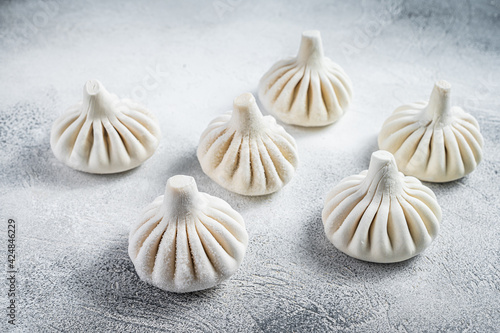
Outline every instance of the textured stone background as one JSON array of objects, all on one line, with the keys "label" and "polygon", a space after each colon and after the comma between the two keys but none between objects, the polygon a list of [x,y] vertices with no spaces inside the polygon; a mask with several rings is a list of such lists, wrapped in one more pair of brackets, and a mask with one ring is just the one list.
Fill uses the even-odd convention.
[{"label": "textured stone background", "polygon": [[[1,249],[6,252],[7,217],[16,218],[18,251],[18,332],[87,331],[257,332],[292,331],[386,331],[390,332],[453,331],[491,332],[500,330],[500,179],[500,98],[500,2],[496,1],[324,1],[280,1],[220,0],[197,3],[190,1],[152,1],[145,4],[134,1],[82,1],[69,3],[49,1],[2,1],[0,5],[0,186]],[[381,265],[357,261],[337,251],[324,236],[320,214],[325,193],[342,178],[367,168],[371,152],[377,149],[376,136],[384,119],[400,104],[426,99],[438,78],[452,82],[452,104],[461,105],[478,119],[485,139],[484,160],[469,177],[447,184],[431,184],[444,211],[441,231],[435,242],[420,256],[399,264]],[[302,31],[313,28],[321,30],[326,54],[342,65],[354,83],[355,101],[351,110],[336,125],[316,130],[286,127],[299,144],[301,163],[295,178],[278,194],[250,199],[225,191],[203,174],[194,154],[199,136],[211,119],[232,107],[232,99],[244,91],[255,91],[259,78],[277,59],[296,53]],[[128,227],[147,203],[163,192],[167,178],[176,174],[194,175],[201,190],[225,199],[245,217],[250,238],[247,255],[238,273],[215,289],[176,296],[140,282],[127,255]],[[155,155],[136,170],[104,177],[75,171],[56,161],[49,147],[50,125],[67,107],[81,99],[83,84],[90,78],[97,78],[112,92],[139,100],[158,115],[164,137]],[[7,306],[6,285],[1,284],[0,305]],[[0,314],[0,331],[11,329]]]}]

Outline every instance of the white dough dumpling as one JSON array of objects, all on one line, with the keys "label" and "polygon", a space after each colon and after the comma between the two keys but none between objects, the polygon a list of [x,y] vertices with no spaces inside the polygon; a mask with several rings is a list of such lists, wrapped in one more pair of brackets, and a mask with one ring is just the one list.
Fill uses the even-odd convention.
[{"label": "white dough dumpling", "polygon": [[239,194],[255,196],[268,194],[279,190],[290,181],[294,174],[298,163],[297,147],[294,139],[276,121],[272,116],[263,116],[258,107],[254,96],[246,92],[235,99],[233,105],[233,111],[220,116],[213,120],[202,134],[197,151],[197,155],[203,171],[213,180],[226,189]]},{"label": "white dough dumpling", "polygon": [[447,182],[461,178],[473,171],[482,159],[482,152],[483,140],[477,120],[461,108],[456,106],[452,107],[450,101],[451,85],[444,80],[436,82],[428,103],[420,102],[399,107],[393,113],[384,123],[378,137],[379,148],[393,153],[399,168],[404,174],[414,176],[424,181],[435,182]]},{"label": "white dough dumpling", "polygon": [[147,111],[140,105],[128,99],[119,99],[116,95],[109,93],[98,80],[90,80],[84,85],[82,102],[69,108],[66,113],[61,116],[54,122],[51,132],[51,146],[56,158],[74,169],[91,173],[104,174],[122,172],[136,167],[152,156],[158,145],[161,136],[158,122],[155,116]]},{"label": "white dough dumpling", "polygon": [[312,30],[303,32],[300,48],[297,56],[279,61],[268,70],[261,79],[259,85],[259,98],[265,108],[285,123],[302,126],[324,126],[335,122],[343,115],[350,104],[352,97],[352,85],[349,78],[342,68],[324,55],[320,31]]},{"label": "white dough dumpling", "polygon": [[224,200],[198,191],[195,181],[192,177],[181,175],[170,177],[167,183],[165,194],[156,198],[146,209],[140,219],[133,225],[129,238],[129,255],[140,278],[145,281],[163,290],[180,293],[189,292],[210,288],[227,279],[235,273],[243,260],[248,242],[248,238],[243,218]]},{"label": "white dough dumpling", "polygon": [[333,189],[327,196],[322,214],[324,228],[327,238],[341,251],[352,257],[366,261],[382,263],[389,263],[402,261],[410,258],[420,253],[428,247],[437,236],[441,219],[441,209],[432,190],[425,186],[416,178],[404,175],[398,171],[393,155],[386,151],[380,150],[372,154],[369,169],[344,179],[338,184]]}]

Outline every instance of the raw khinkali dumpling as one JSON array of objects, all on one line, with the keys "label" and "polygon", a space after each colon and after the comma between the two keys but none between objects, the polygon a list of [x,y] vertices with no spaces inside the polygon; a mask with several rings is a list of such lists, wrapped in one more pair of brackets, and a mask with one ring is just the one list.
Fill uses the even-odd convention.
[{"label": "raw khinkali dumpling", "polygon": [[418,254],[430,245],[437,235],[441,218],[441,209],[433,192],[416,178],[409,176],[405,176],[398,170],[393,156],[388,152],[380,150],[372,154],[369,169],[364,171],[359,174],[345,178],[327,195],[322,215],[325,232],[329,240],[340,250],[350,256],[366,261],[384,263],[399,262],[410,258]]},{"label": "raw khinkali dumpling", "polygon": [[428,103],[422,102],[402,106],[396,109],[383,125],[378,138],[379,147],[394,154],[399,169],[405,174],[414,176],[424,181],[435,182],[445,182],[458,179],[468,174],[474,170],[482,158],[483,139],[476,119],[459,107],[450,105],[450,84],[445,81],[438,81],[435,85]]},{"label": "raw khinkali dumpling", "polygon": [[160,131],[157,119],[140,105],[127,99],[120,99],[115,95],[108,92],[98,80],[90,80],[85,84],[83,92],[83,102],[73,106],[64,114],[56,120],[52,127],[51,136],[51,148],[58,159],[74,169],[91,173],[103,174],[120,172],[135,168],[147,159],[152,156],[159,143],[160,137]]},{"label": "raw khinkali dumpling", "polygon": [[226,189],[244,195],[263,195],[277,191],[290,181],[295,172],[298,162],[297,148],[295,141],[276,121],[272,116],[263,116],[258,107],[254,96],[246,92],[235,99],[233,105],[233,111],[220,116],[213,120],[202,134],[197,151],[197,155],[203,170],[210,178]]},{"label": "raw khinkali dumpling", "polygon": [[170,178],[167,183],[165,194],[156,198],[146,209],[142,217],[132,228],[129,238],[129,255],[140,278],[156,287],[169,291],[181,293],[206,289],[215,286],[235,273],[243,259],[248,242],[248,237],[242,217],[223,200],[198,191],[195,180],[188,176],[178,175]]},{"label": "raw khinkali dumpling", "polygon": [[304,31],[298,55],[294,58],[284,59],[272,66],[259,82],[259,98],[267,110],[273,113],[281,120],[286,123],[303,126],[323,126],[333,123],[341,117],[350,103],[352,96],[352,85],[349,78],[341,67],[328,58],[324,56],[322,42],[319,31]]}]

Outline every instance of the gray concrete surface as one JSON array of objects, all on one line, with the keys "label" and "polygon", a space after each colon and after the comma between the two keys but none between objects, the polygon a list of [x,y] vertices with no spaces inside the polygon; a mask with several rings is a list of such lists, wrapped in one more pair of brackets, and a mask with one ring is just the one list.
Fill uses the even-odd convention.
[{"label": "gray concrete surface", "polygon": [[[2,261],[7,262],[7,217],[17,221],[17,327],[10,326],[2,310],[0,317],[0,331],[35,332],[155,332],[322,332],[331,331],[427,332],[444,331],[491,332],[500,330],[500,216],[499,212],[500,126],[500,3],[496,1],[324,1],[240,1],[218,0],[199,3],[188,1],[88,1],[70,2],[42,0],[0,2],[0,204]],[[443,209],[442,231],[432,246],[416,258],[394,265],[376,265],[352,259],[336,250],[324,237],[320,214],[325,193],[342,178],[367,168],[371,152],[377,149],[376,136],[384,119],[401,103],[426,99],[438,78],[452,82],[452,103],[461,105],[478,119],[485,139],[483,162],[472,175],[448,184],[431,184]],[[225,191],[203,174],[194,154],[200,134],[211,119],[230,108],[234,97],[245,91],[255,92],[259,77],[279,58],[296,53],[303,29],[321,29],[326,54],[342,65],[354,83],[355,101],[351,110],[335,125],[317,130],[286,127],[297,140],[301,161],[296,177],[278,194],[250,199]],[[167,293],[140,282],[127,255],[127,230],[144,206],[163,191],[167,178],[176,174],[194,175],[201,190],[225,199],[245,217],[250,239],[247,255],[235,277],[212,290],[181,295]],[[77,172],[56,161],[49,147],[49,133],[52,122],[69,106],[80,99],[84,81],[97,77],[111,92],[139,99],[158,115],[164,137],[155,155],[139,168],[121,174],[101,176]],[[0,307],[7,307],[7,284],[1,283]]]}]

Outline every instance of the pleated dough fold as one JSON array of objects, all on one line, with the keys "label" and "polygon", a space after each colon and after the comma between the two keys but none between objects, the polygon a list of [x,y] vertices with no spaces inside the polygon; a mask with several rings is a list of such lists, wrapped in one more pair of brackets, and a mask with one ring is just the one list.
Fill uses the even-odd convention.
[{"label": "pleated dough fold", "polygon": [[168,179],[165,195],[159,196],[145,210],[141,218],[133,225],[129,238],[129,255],[141,279],[164,290],[181,293],[211,288],[235,273],[244,257],[248,241],[248,237],[242,217],[223,200],[198,191],[195,180],[188,176],[178,175]]},{"label": "pleated dough fold", "polygon": [[51,147],[56,157],[62,162],[75,169],[86,172],[101,174],[113,173],[125,171],[136,167],[152,156],[158,145],[161,136],[158,122],[155,116],[133,101],[125,99],[121,100],[115,95],[108,92],[98,80],[89,80],[84,87],[83,102],[70,108],[67,112],[57,119],[52,127],[51,136]]},{"label": "pleated dough fold", "polygon": [[328,58],[324,56],[322,42],[319,31],[307,31],[302,34],[302,41],[297,57],[279,61],[268,70],[261,79],[259,85],[259,99],[267,110],[274,114],[277,118],[286,123],[302,126],[322,126],[330,124],[338,120],[349,106],[352,96],[352,85],[349,78],[341,67]]},{"label": "pleated dough fold", "polygon": [[398,107],[384,123],[378,137],[379,148],[393,153],[399,169],[405,174],[414,176],[424,181],[435,182],[447,182],[461,178],[473,171],[482,159],[482,153],[483,139],[476,119],[459,107],[450,107],[450,84],[445,81],[438,81],[435,85],[428,103],[415,103]]},{"label": "pleated dough fold", "polygon": [[298,155],[295,141],[276,121],[272,116],[263,116],[260,111],[252,94],[246,93],[235,99],[233,111],[218,117],[211,122],[201,136],[198,148],[197,155],[203,170],[208,176],[224,188],[239,194],[255,196],[267,194],[277,191],[290,181],[295,172],[298,162]]},{"label": "pleated dough fold", "polygon": [[394,158],[388,151],[376,151],[372,156],[369,169],[344,179],[327,195],[322,215],[326,236],[339,250],[353,257],[367,261],[385,263],[402,261],[417,255],[430,245],[437,235],[441,218],[441,209],[433,192],[416,178],[405,176],[398,171]]}]

